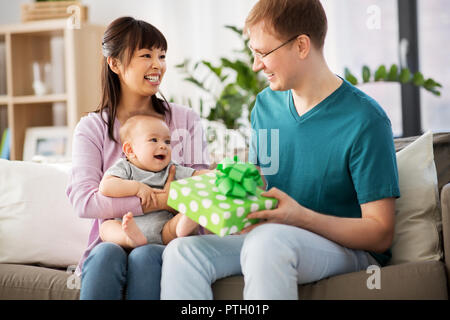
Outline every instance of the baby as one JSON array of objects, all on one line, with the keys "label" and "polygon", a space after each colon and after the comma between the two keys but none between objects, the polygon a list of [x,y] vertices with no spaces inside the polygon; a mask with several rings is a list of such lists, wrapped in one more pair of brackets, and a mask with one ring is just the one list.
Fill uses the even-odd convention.
[{"label": "baby", "polygon": [[[122,158],[106,171],[99,187],[99,191],[105,196],[114,197],[139,196],[144,207],[152,202],[156,205],[156,194],[161,192],[169,175],[170,166],[176,166],[175,180],[210,172],[209,170],[196,171],[191,168],[181,166],[171,161],[170,131],[165,122],[156,116],[145,114],[139,114],[130,117],[121,127],[119,132],[123,150],[127,159]],[[103,241],[113,242],[125,248],[130,249],[150,243],[166,244],[172,239],[174,234],[178,237],[182,237],[195,233],[199,225],[181,213],[174,215],[166,210],[161,210],[134,217],[130,211],[123,216],[122,220],[108,220],[103,222],[100,227],[100,236]]]}]

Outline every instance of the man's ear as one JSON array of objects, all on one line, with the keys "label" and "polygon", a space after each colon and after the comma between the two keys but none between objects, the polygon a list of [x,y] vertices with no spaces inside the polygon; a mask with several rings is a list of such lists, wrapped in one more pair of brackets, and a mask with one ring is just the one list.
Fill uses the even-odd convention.
[{"label": "man's ear", "polygon": [[305,59],[308,56],[311,49],[311,42],[310,38],[306,35],[301,35],[296,38],[296,43],[298,50],[299,56],[301,59]]},{"label": "man's ear", "polygon": [[127,141],[123,143],[122,148],[122,149],[124,153],[127,157],[128,158],[135,158],[135,154],[134,154],[132,146],[130,142],[128,141]]},{"label": "man's ear", "polygon": [[120,72],[120,68],[119,70],[120,63],[119,59],[108,56],[107,58],[107,62],[110,68],[114,73],[119,74]]}]

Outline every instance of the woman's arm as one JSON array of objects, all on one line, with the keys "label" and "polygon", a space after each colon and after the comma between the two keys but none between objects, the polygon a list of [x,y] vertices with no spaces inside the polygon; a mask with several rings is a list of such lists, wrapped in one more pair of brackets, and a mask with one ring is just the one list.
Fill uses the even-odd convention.
[{"label": "woman's arm", "polygon": [[[379,253],[383,253],[391,246],[394,234],[395,198],[388,198],[366,203],[361,205],[362,214],[362,218],[343,218],[319,213],[302,206],[288,195],[277,188],[273,188],[261,195],[275,198],[279,200],[278,208],[271,210],[265,210],[249,214],[247,218],[253,218],[268,219],[264,223],[280,223],[300,227],[320,235],[345,247],[355,249],[371,251]],[[242,233],[248,232],[260,224],[256,224],[244,229]]]},{"label": "woman's arm", "polygon": [[[119,154],[121,147],[117,144],[118,152],[113,152],[111,145],[105,147],[104,143],[114,144],[114,142],[103,138],[107,134],[101,119],[95,115],[91,115],[81,119],[75,130],[72,145],[72,169],[66,193],[77,215],[82,218],[103,219],[120,218],[127,212],[133,212],[134,215],[142,215],[143,211],[139,198],[134,196],[130,197],[117,198],[113,198],[102,195],[98,190],[100,182],[103,176],[103,169],[104,157],[115,157],[114,154]],[[115,162],[115,158],[109,162]]]}]

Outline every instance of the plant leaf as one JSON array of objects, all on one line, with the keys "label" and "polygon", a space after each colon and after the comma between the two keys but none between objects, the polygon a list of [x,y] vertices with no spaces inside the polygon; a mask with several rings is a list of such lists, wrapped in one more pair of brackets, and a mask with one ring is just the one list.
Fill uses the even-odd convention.
[{"label": "plant leaf", "polygon": [[178,69],[182,68],[185,68],[186,66],[186,62],[185,62],[175,65],[175,68],[180,68]]},{"label": "plant leaf", "polygon": [[376,71],[374,77],[375,81],[385,80],[387,78],[387,74],[386,67],[383,65],[381,65]]},{"label": "plant leaf", "polygon": [[408,68],[402,68],[401,72],[400,73],[399,78],[400,82],[404,84],[408,83],[411,79],[411,74]]},{"label": "plant leaf", "polygon": [[433,79],[430,78],[425,81],[423,87],[424,85],[424,88],[428,90],[429,89],[433,89],[435,87],[435,83]]},{"label": "plant leaf", "polygon": [[190,82],[199,88],[209,93],[211,91],[204,87],[203,83],[191,76],[188,77],[184,78],[185,81]]},{"label": "plant leaf", "polygon": [[345,68],[345,76],[344,76],[347,81],[348,81],[353,85],[357,85],[358,83],[357,79],[351,72],[348,68]]},{"label": "plant leaf", "polygon": [[424,78],[421,72],[418,72],[414,73],[412,81],[413,81],[414,85],[419,86],[423,86],[425,82]]},{"label": "plant leaf", "polygon": [[389,81],[397,81],[399,76],[398,72],[398,68],[396,64],[392,64],[388,74],[387,79]]},{"label": "plant leaf", "polygon": [[229,25],[225,25],[225,28],[229,29],[233,31],[239,35],[240,36],[242,36],[243,32],[243,29],[241,29],[235,26]]},{"label": "plant leaf", "polygon": [[363,66],[362,73],[363,82],[366,83],[370,81],[371,73],[371,72],[368,66]]},{"label": "plant leaf", "polygon": [[219,79],[221,78],[222,68],[218,67],[215,67],[208,61],[201,60],[202,64],[204,65],[216,75]]}]

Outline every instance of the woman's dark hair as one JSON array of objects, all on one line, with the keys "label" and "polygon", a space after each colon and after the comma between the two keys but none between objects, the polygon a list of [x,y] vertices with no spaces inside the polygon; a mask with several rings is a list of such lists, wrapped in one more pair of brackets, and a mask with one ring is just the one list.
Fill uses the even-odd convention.
[{"label": "woman's dark hair", "polygon": [[[156,28],[147,22],[129,17],[122,17],[113,21],[107,28],[103,36],[102,43],[103,62],[101,79],[102,91],[101,101],[98,108],[95,112],[100,113],[108,128],[108,134],[111,140],[118,142],[114,137],[114,123],[117,112],[117,108],[121,95],[120,81],[118,75],[111,70],[107,62],[107,57],[118,58],[126,68],[136,50],[157,48],[162,50],[167,51],[167,42],[163,34]],[[169,104],[161,92],[159,92],[163,99],[157,98],[155,93],[151,98],[154,110],[158,113],[164,116],[168,115],[170,123],[171,113]],[[107,112],[107,121],[104,119],[102,114],[105,109]]]}]

